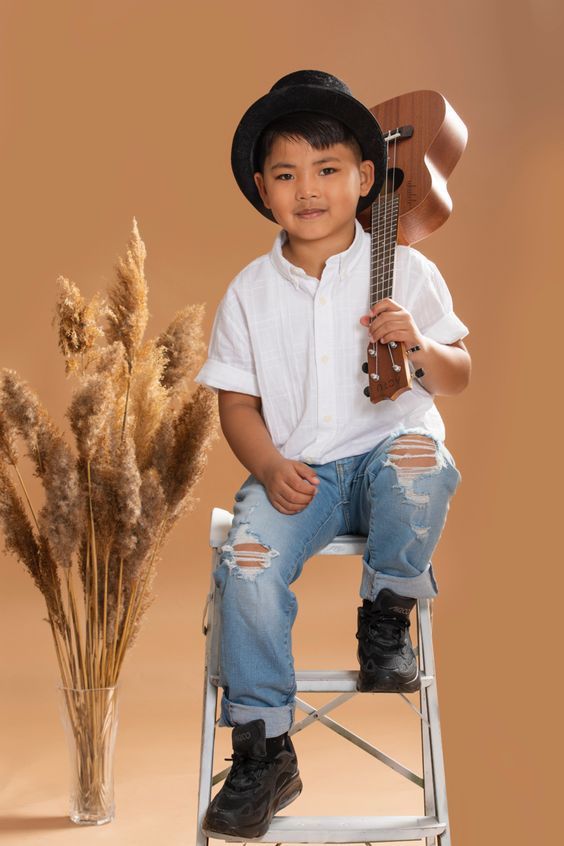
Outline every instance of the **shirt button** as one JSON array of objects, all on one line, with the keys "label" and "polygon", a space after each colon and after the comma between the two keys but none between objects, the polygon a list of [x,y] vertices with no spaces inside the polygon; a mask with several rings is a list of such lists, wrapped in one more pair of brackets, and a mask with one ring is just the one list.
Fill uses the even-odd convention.
[{"label": "shirt button", "polygon": [[325,297],[321,296],[319,299],[320,304],[322,305],[326,304],[327,301]]},{"label": "shirt button", "polygon": [[326,422],[330,422],[332,421],[332,417],[331,415],[327,415],[324,417],[324,421]]},{"label": "shirt button", "polygon": [[321,358],[321,362],[323,363],[327,363],[329,359],[329,356],[327,355],[323,355]]}]

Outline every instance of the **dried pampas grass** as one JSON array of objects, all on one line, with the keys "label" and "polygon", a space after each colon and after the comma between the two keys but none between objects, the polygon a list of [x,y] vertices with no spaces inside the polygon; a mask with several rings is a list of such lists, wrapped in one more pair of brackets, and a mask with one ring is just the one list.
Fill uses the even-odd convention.
[{"label": "dried pampas grass", "polygon": [[[202,327],[204,305],[188,305],[177,314],[167,329],[156,339],[143,340],[148,320],[147,285],[144,273],[146,250],[135,219],[125,258],[119,258],[107,302],[98,294],[87,304],[76,285],[62,276],[57,279],[58,291],[55,318],[59,347],[64,356],[66,373],[80,380],[67,412],[76,446],[73,452],[32,390],[13,370],[3,369],[0,381],[0,524],[4,529],[5,549],[21,561],[44,596],[64,687],[71,688],[101,688],[115,685],[126,653],[135,640],[145,612],[153,600],[152,587],[163,539],[180,516],[196,506],[193,491],[205,468],[208,449],[219,434],[216,395],[201,385],[190,392],[191,382],[205,352]],[[43,486],[45,501],[39,513],[35,512],[20,471],[20,440]]]}]

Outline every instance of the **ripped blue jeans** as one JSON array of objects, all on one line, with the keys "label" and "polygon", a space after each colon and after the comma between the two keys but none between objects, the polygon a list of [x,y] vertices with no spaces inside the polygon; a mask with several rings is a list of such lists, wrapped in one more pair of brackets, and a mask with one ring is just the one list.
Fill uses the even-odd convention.
[{"label": "ripped blue jeans", "polygon": [[[296,685],[290,633],[297,613],[297,600],[289,585],[300,576],[305,562],[340,534],[356,534],[368,537],[362,564],[360,597],[374,600],[380,589],[385,587],[412,598],[431,598],[439,594],[430,559],[444,527],[450,500],[462,478],[447,447],[423,429],[403,429],[393,433],[367,453],[312,466],[319,478],[318,492],[301,511],[286,516],[272,505],[264,487],[251,473],[235,496],[234,519],[214,574],[221,621],[219,685],[223,688],[219,726],[233,726],[263,717],[268,738],[286,732],[294,722]],[[237,544],[261,545],[263,550],[236,550]]]}]

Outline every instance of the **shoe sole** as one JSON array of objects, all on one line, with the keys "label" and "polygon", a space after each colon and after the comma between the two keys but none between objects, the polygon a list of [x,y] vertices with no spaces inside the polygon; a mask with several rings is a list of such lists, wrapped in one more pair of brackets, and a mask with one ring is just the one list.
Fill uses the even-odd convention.
[{"label": "shoe sole", "polygon": [[280,803],[276,809],[275,814],[278,811],[283,809],[294,801],[301,793],[303,789],[303,785],[300,778],[296,781],[291,783],[293,788],[293,792],[288,796]]},{"label": "shoe sole", "polygon": [[222,830],[207,828],[202,825],[202,830],[205,835],[209,837],[214,837],[220,835],[239,836],[247,838],[253,838],[260,837],[265,834],[269,827],[273,816],[280,810],[286,807],[298,797],[302,791],[303,785],[299,773],[284,788],[277,800],[276,806],[266,824],[262,823],[260,828],[254,827],[252,829],[248,828],[234,827],[226,827]]},{"label": "shoe sole", "polygon": [[387,673],[376,674],[368,676],[357,676],[356,690],[360,692],[415,692],[421,689],[421,682],[418,670],[415,678],[411,680],[402,681]]}]

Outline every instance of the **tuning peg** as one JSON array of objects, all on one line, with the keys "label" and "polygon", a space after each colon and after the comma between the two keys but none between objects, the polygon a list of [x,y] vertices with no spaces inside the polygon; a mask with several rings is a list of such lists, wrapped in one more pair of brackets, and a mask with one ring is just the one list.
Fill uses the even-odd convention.
[{"label": "tuning peg", "polygon": [[362,365],[362,370],[364,373],[368,373],[368,363],[366,362],[365,361]]},{"label": "tuning peg", "polygon": [[365,396],[369,397],[370,395],[370,390],[368,386],[364,388],[364,392]]}]

